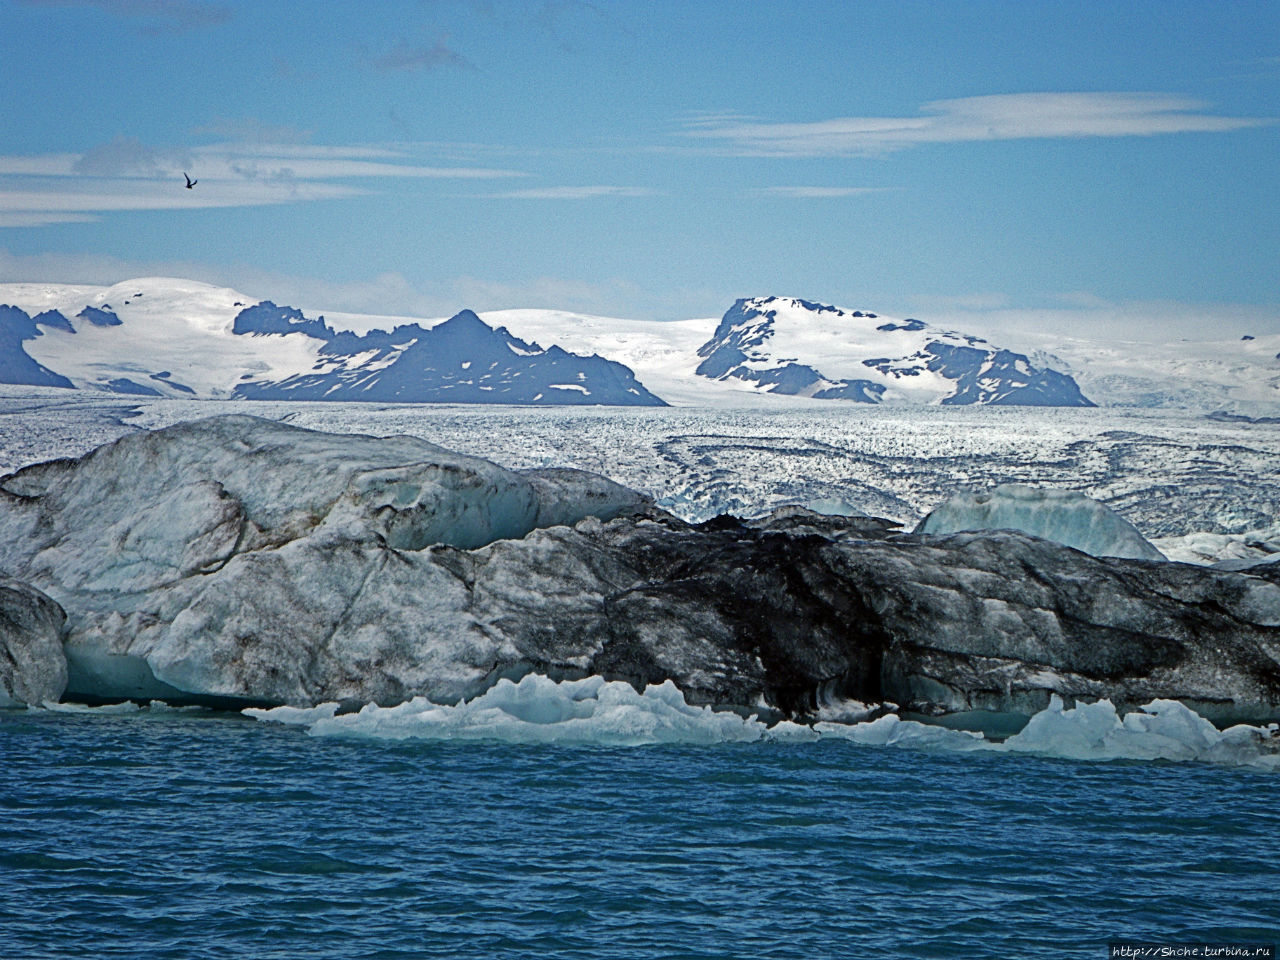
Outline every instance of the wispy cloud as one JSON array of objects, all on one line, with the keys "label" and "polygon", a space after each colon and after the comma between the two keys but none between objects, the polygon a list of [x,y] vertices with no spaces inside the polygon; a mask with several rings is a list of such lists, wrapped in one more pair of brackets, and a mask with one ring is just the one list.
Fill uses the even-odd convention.
[{"label": "wispy cloud", "polygon": [[18,210],[10,210],[0,209],[0,228],[8,227],[13,228],[44,226],[54,224],[91,222],[97,218],[86,213],[61,213],[44,210],[31,212]]},{"label": "wispy cloud", "polygon": [[94,147],[78,157],[72,164],[72,172],[76,174],[103,177],[128,177],[155,178],[163,175],[165,161],[160,152],[141,143],[138,139],[117,135],[112,141]]},{"label": "wispy cloud", "polygon": [[639,187],[595,185],[593,186],[561,186],[524,189],[486,195],[486,199],[578,200],[613,197],[642,197],[662,195],[660,191]]},{"label": "wispy cloud", "polygon": [[19,0],[28,6],[49,7],[92,7],[121,18],[138,22],[141,31],[150,34],[175,33],[223,25],[233,17],[233,11],[227,4],[205,0]]},{"label": "wispy cloud", "polygon": [[444,40],[439,40],[430,46],[413,44],[405,40],[400,40],[392,48],[381,54],[373,57],[369,62],[374,69],[387,72],[394,71],[429,70],[441,67],[449,67],[465,69],[475,69],[475,65],[465,57],[448,46]]},{"label": "wispy cloud", "polygon": [[920,144],[1041,138],[1123,137],[1196,132],[1225,132],[1274,123],[1273,119],[1223,116],[1207,112],[1210,105],[1198,100],[1160,93],[1033,93],[986,96],[934,101],[924,105],[920,117],[846,117],[810,122],[786,123],[752,121],[738,117],[705,117],[690,122],[684,134],[688,137],[715,141],[737,154],[784,157],[869,155],[901,150]]},{"label": "wispy cloud", "polygon": [[227,184],[223,189],[197,194],[183,190],[181,180],[161,185],[145,181],[103,181],[85,185],[38,181],[27,185],[26,189],[0,188],[0,226],[27,226],[93,220],[96,214],[119,211],[150,211],[257,206],[357,196],[367,191],[338,184],[296,182],[243,182]]},{"label": "wispy cloud", "polygon": [[757,196],[805,199],[827,199],[844,198],[884,192],[888,188],[819,186],[772,186],[753,191]]},{"label": "wispy cloud", "polygon": [[[0,156],[0,226],[24,227],[95,219],[95,214],[127,210],[160,210],[267,205],[353,197],[369,192],[372,187],[350,183],[354,180],[403,179],[482,180],[522,177],[521,171],[475,166],[438,166],[421,164],[411,150],[377,145],[327,145],[236,142],[179,148],[153,148],[131,137],[120,136],[79,154],[59,153],[29,156]],[[200,181],[194,190],[184,190],[184,172]]]}]

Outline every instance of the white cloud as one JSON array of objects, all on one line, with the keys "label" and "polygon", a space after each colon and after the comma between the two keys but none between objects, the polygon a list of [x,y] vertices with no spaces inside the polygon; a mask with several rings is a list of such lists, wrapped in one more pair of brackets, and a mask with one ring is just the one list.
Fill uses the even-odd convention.
[{"label": "white cloud", "polygon": [[[80,154],[58,153],[30,156],[0,156],[0,227],[26,227],[91,219],[87,213],[127,210],[158,210],[249,206],[354,197],[370,191],[337,181],[360,179],[436,179],[459,180],[504,179],[526,176],[521,171],[471,166],[436,166],[417,163],[408,149],[376,145],[330,145],[235,143],[166,149],[151,147],[133,138],[121,136]],[[185,190],[184,173],[199,181],[194,190]]]},{"label": "white cloud", "polygon": [[29,212],[0,210],[0,228],[9,227],[31,227],[62,223],[76,223],[91,222],[99,218],[81,213],[56,213],[48,211]]},{"label": "white cloud", "polygon": [[112,141],[93,147],[77,158],[72,165],[73,174],[104,177],[137,177],[152,178],[162,175],[164,159],[160,152],[143,144],[137,138],[128,138],[118,134]]},{"label": "white cloud", "polygon": [[985,96],[933,101],[922,106],[923,117],[845,117],[812,122],[782,123],[760,122],[734,117],[707,117],[687,123],[687,137],[717,141],[739,154],[786,157],[868,155],[905,149],[918,144],[1039,138],[1120,137],[1197,132],[1225,132],[1274,123],[1271,119],[1221,116],[1206,112],[1208,103],[1167,93],[1034,93]]},{"label": "white cloud", "polygon": [[277,181],[229,183],[225,189],[201,193],[197,201],[194,194],[180,193],[181,184],[128,181],[106,181],[87,188],[77,185],[56,189],[0,189],[0,214],[23,212],[30,214],[76,212],[82,213],[133,210],[158,210],[267,205],[310,200],[343,198],[360,195],[365,191],[336,184]]},{"label": "white cloud", "polygon": [[57,154],[0,156],[0,177],[21,175],[62,177],[76,176],[74,166],[82,155],[70,153]]},{"label": "white cloud", "polygon": [[661,192],[646,188],[636,187],[595,185],[596,186],[563,186],[525,189],[487,195],[487,199],[580,200],[607,197],[636,197],[661,196]]}]

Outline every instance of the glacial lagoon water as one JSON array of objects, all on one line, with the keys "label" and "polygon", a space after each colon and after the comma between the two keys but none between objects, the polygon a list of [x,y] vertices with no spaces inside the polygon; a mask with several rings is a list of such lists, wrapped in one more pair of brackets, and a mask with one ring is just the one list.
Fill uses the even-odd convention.
[{"label": "glacial lagoon water", "polygon": [[1108,940],[1276,941],[1280,927],[1280,816],[1274,772],[1194,762],[1070,760],[1004,753],[871,746],[839,739],[622,746],[309,734],[306,726],[263,722],[230,712],[111,709],[0,712],[0,956],[31,958],[611,958],[1105,957]]}]

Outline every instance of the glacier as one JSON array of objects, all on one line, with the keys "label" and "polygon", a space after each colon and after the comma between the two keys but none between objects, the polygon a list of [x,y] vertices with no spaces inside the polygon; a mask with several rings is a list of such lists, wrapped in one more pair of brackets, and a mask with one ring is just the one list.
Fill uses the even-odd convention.
[{"label": "glacier", "polygon": [[1079,492],[1008,482],[989,489],[959,493],[933,509],[916,527],[917,533],[944,534],[966,531],[1011,529],[1058,542],[1097,557],[1118,557],[1162,561],[1166,559],[1134,526],[1104,504]]}]

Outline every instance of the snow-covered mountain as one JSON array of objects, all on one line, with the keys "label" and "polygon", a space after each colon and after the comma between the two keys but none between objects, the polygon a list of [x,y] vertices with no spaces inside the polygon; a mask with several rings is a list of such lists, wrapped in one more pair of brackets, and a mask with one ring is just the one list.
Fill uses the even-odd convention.
[{"label": "snow-covered mountain", "polygon": [[717,380],[739,380],[770,392],[871,403],[902,400],[950,405],[979,404],[1050,406],[1093,406],[1070,376],[1033,364],[1027,356],[993,346],[981,338],[940,330],[914,318],[899,321],[803,300],[767,297],[738,300],[722,319],[712,338],[700,347],[697,374]]},{"label": "snow-covered mountain", "polygon": [[974,335],[939,329],[921,321],[775,296],[738,300],[723,317],[662,321],[598,317],[557,310],[470,311],[432,319],[327,313],[328,318],[195,281],[151,278],[102,287],[28,283],[0,284],[0,345],[0,381],[175,397],[563,404],[658,404],[782,408],[835,399],[875,403],[1164,407],[1261,415],[1280,414],[1280,334],[1231,341],[1146,343],[1083,339],[1056,332],[1002,336],[1000,346]]},{"label": "snow-covered mountain", "polygon": [[644,387],[624,365],[598,356],[583,356],[525,341],[483,322],[470,310],[428,326],[412,323],[360,335],[331,328],[322,317],[308,319],[301,311],[266,301],[258,303],[236,291],[188,281],[157,278],[131,281],[105,288],[26,284],[0,284],[0,336],[0,381],[51,386],[80,387],[134,395],[208,398],[637,405],[663,405],[663,401]]},{"label": "snow-covered mountain", "polygon": [[1106,406],[1228,411],[1262,416],[1280,414],[1280,334],[1259,334],[1220,340],[1152,340],[1090,339],[1054,333],[1023,334],[1017,339],[1030,356],[1073,376],[1088,396]]},{"label": "snow-covered mountain", "polygon": [[331,330],[322,319],[309,320],[293,308],[281,308],[268,301],[242,311],[236,318],[232,333],[265,337],[299,334],[323,341],[312,370],[279,381],[248,379],[235,388],[234,397],[259,400],[361,400],[387,402],[432,402],[663,405],[663,401],[648,391],[624,365],[598,356],[579,356],[554,345],[545,349],[512,336],[505,328],[493,329],[468,309],[428,329],[416,323],[397,326],[390,332],[375,330],[362,335]]},{"label": "snow-covered mountain", "polygon": [[[866,381],[866,390],[883,385],[882,403],[907,400],[963,405],[976,393],[979,404],[1035,403],[1037,391],[1060,386],[1066,399],[1079,403],[1070,381],[1081,396],[1100,406],[1204,412],[1222,410],[1254,416],[1280,415],[1280,334],[1267,334],[1223,340],[1144,341],[1076,336],[1065,330],[1000,334],[1000,348],[979,337],[942,330],[914,319],[812,305],[783,310],[776,305],[805,302],[774,297],[736,303],[725,317],[663,322],[597,317],[560,311],[516,310],[483,313],[487,322],[504,325],[525,338],[550,339],[575,352],[597,352],[628,365],[651,390],[676,405],[784,407],[806,402],[776,389],[790,378],[819,392],[839,389],[841,380]],[[745,304],[767,303],[778,312],[771,324],[759,317],[745,320],[741,332],[736,329]],[[717,380],[698,373],[718,348],[724,348],[714,362],[726,368]],[[787,365],[810,366],[819,382]],[[740,361],[733,355],[734,348],[752,356]],[[752,332],[770,335],[751,345]]]},{"label": "snow-covered mountain", "polygon": [[[34,319],[21,309],[7,305],[0,305],[0,382],[62,387],[73,386],[70,381],[40,364],[23,350],[23,342],[41,335],[38,324],[49,322],[45,313]],[[66,321],[59,313],[57,318]]]}]

